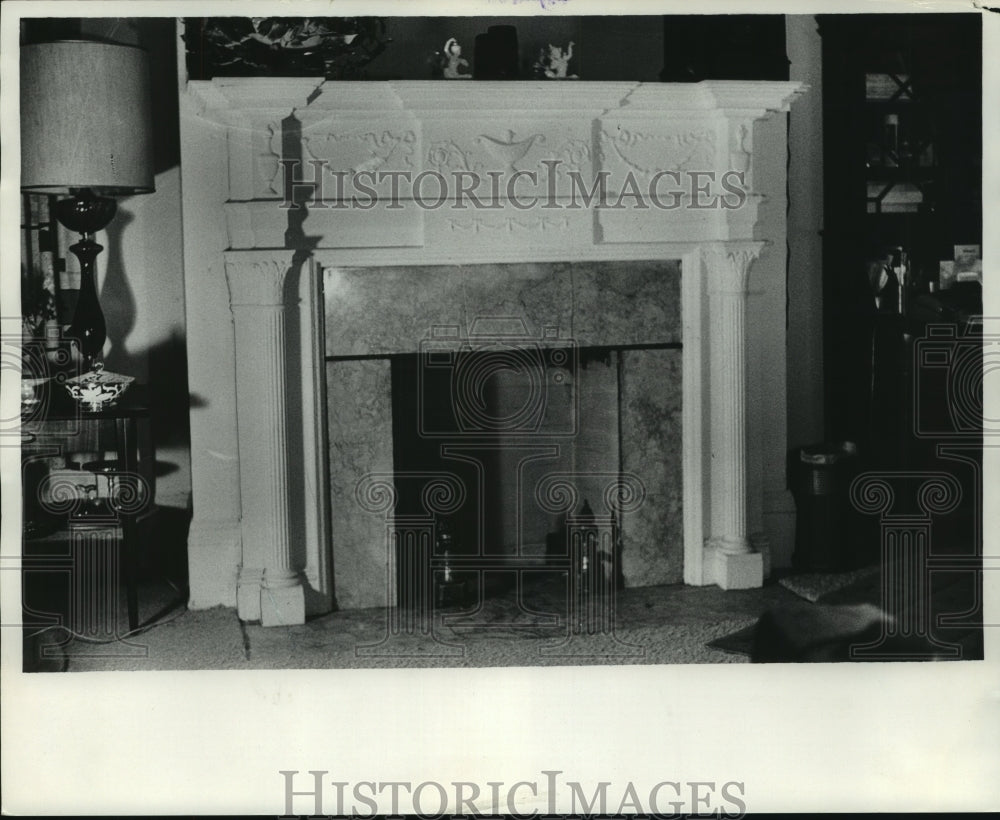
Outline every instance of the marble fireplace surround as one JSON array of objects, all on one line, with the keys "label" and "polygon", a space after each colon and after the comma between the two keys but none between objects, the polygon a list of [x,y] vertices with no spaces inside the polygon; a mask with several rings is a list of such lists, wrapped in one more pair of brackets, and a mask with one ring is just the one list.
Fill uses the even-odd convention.
[{"label": "marble fireplace surround", "polygon": [[[477,519],[476,534],[467,529],[460,543],[467,548],[478,547],[480,572],[512,571],[511,560],[527,566],[548,553],[547,539],[560,524],[560,513],[576,515],[586,502],[596,515],[610,516],[606,492],[623,481],[630,500],[615,517],[621,537],[621,569],[625,587],[682,582],[682,353],[679,262],[628,261],[324,269],[325,336],[330,498],[337,515],[330,520],[335,597],[339,608],[382,606],[395,594],[396,571],[387,587],[387,532],[394,530],[389,511],[370,503],[371,493],[387,475],[400,495],[426,485],[428,463],[447,474],[437,480],[460,483],[465,515]],[[419,459],[409,460],[395,449],[413,444],[419,427],[421,349],[490,349],[498,341],[535,361],[564,363],[563,367],[528,373],[522,360],[483,358],[453,383],[455,361],[424,372],[438,376],[428,410],[432,429],[439,401],[472,409],[464,418],[518,418],[518,411],[541,409],[537,429],[510,431],[500,443],[472,430],[433,437]],[[471,374],[494,373],[492,378],[474,383],[485,392],[476,394]],[[469,408],[473,394],[485,403]]]},{"label": "marble fireplace surround", "polygon": [[[770,561],[788,563],[794,507],[785,488],[785,111],[805,87],[798,83],[712,81],[695,84],[410,82],[340,83],[309,79],[246,79],[188,82],[182,97],[182,178],[194,513],[189,539],[190,607],[236,606],[241,618],[273,625],[296,623],[333,607],[338,545],[331,545],[325,421],[339,408],[325,405],[323,272],[336,269],[440,266],[512,263],[680,262],[682,366],[683,581],[737,588],[761,585]],[[312,208],[297,217],[281,206],[281,159],[324,160],[334,171],[464,169],[504,174],[542,168],[542,160],[557,158],[591,184],[598,170],[607,170],[612,201],[628,175],[646,182],[660,171],[742,171],[748,196],[741,208],[694,208],[689,196],[673,211],[654,207],[523,209],[500,197],[483,210],[415,207]],[[568,202],[568,180],[557,177],[555,202]]]}]

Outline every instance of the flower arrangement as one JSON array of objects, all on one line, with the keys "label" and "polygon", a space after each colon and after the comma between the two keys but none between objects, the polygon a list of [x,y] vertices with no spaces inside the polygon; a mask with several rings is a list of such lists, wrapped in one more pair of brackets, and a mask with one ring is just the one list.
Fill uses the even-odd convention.
[{"label": "flower arrangement", "polygon": [[55,296],[44,284],[40,276],[24,275],[22,270],[21,285],[21,302],[22,330],[25,338],[41,338],[44,334],[45,321],[57,319],[57,314]]},{"label": "flower arrangement", "polygon": [[322,76],[328,79],[357,79],[362,76],[364,67],[384,50],[389,41],[384,19],[372,17],[339,18],[247,17],[222,17],[218,18],[185,18],[185,37],[188,73],[191,79],[209,79],[215,76]]}]

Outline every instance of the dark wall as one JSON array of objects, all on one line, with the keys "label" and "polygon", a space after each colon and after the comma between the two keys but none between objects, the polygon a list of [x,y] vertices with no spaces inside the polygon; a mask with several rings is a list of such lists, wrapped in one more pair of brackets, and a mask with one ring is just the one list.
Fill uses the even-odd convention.
[{"label": "dark wall", "polygon": [[690,82],[708,79],[756,80],[789,80],[789,62],[786,55],[784,15],[693,15],[669,15],[664,17],[664,67],[660,79],[669,82]]},{"label": "dark wall", "polygon": [[[708,79],[788,79],[788,62],[785,51],[785,20],[783,15],[614,15],[588,16],[324,18],[330,33],[363,32],[348,53],[332,54],[341,47],[328,37],[326,49],[272,49],[247,37],[253,33],[249,18],[187,18],[188,70],[192,79],[209,79],[213,76],[291,75],[374,80],[419,80],[440,78],[444,46],[454,37],[467,64],[461,71],[483,79],[533,79],[538,75],[534,64],[550,45],[564,50],[573,42],[569,73],[587,81],[651,81],[690,82]],[[506,50],[499,71],[484,67],[491,55],[477,38],[496,26],[516,29],[516,54],[511,61]],[[303,18],[267,18],[252,26],[275,39],[287,33],[278,21],[300,23]],[[376,57],[365,57],[366,50],[375,50]]]},{"label": "dark wall", "polygon": [[626,16],[576,17],[476,17],[462,18],[424,17],[388,18],[388,33],[393,42],[368,67],[369,79],[428,79],[432,75],[429,59],[451,37],[456,37],[472,67],[475,57],[475,37],[495,25],[513,25],[517,29],[521,79],[533,78],[532,67],[542,49],[550,44],[564,48],[573,40],[575,51],[569,69],[583,80],[657,81],[663,62],[663,37],[662,16]]}]

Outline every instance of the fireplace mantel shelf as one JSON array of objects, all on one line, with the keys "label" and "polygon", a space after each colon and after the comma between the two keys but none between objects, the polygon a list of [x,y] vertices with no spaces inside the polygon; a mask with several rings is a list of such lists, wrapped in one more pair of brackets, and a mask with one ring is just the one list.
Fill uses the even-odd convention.
[{"label": "fireplace mantel shelf", "polygon": [[[243,78],[188,82],[182,105],[185,262],[192,393],[205,399],[191,414],[195,515],[190,543],[192,606],[237,605],[242,618],[286,624],[331,607],[336,554],[330,554],[324,460],[324,409],[322,391],[322,309],[318,272],[330,268],[519,262],[680,260],[683,351],[684,580],[729,588],[759,585],[768,569],[768,543],[783,551],[790,536],[792,506],[784,488],[785,426],[785,117],[779,117],[806,88],[801,83],[716,81],[691,84],[555,82],[330,82],[315,78]],[[499,180],[475,205],[454,186],[444,187],[440,205],[426,208],[426,195],[390,189],[393,173]],[[528,208],[505,185],[536,173],[544,195]],[[581,206],[579,187],[603,176],[609,198],[602,207]],[[366,208],[345,186],[367,176],[377,195]],[[735,172],[744,195],[723,208],[721,179]],[[664,179],[677,185],[668,209],[649,192]],[[306,197],[305,212],[285,208],[290,195]],[[275,493],[269,478],[284,476],[291,486]],[[285,173],[294,162],[299,188],[290,188]],[[707,192],[691,189],[690,177],[709,181]],[[234,326],[217,321],[221,311],[232,312]]]}]

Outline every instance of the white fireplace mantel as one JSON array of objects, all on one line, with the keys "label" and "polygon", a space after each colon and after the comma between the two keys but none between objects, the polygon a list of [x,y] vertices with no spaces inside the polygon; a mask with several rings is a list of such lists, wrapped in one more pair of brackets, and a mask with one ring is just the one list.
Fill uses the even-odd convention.
[{"label": "white fireplace mantel", "polygon": [[[241,618],[272,624],[293,623],[332,606],[332,583],[327,511],[321,398],[322,324],[317,270],[337,266],[409,266],[487,262],[680,259],[682,263],[684,581],[732,588],[761,585],[771,557],[780,564],[790,559],[793,508],[785,488],[785,197],[786,117],[779,116],[806,87],[788,82],[705,82],[696,84],[415,82],[345,83],[305,79],[230,79],[188,83],[182,97],[182,159],[194,513],[189,543],[191,607],[238,606]],[[405,188],[391,197],[392,174],[497,179],[497,189],[478,189],[481,208],[449,186],[439,208],[422,207]],[[289,217],[282,160],[299,159],[302,179],[322,185],[323,201],[311,201],[304,220]],[[590,185],[603,171],[611,203],[631,184],[639,194],[622,199],[626,207],[573,207],[573,174]],[[531,208],[505,194],[510,176],[537,173],[545,197]],[[721,192],[719,181],[726,172],[740,172],[746,196],[737,207],[697,207]],[[371,208],[352,206],[347,192],[358,178],[368,179],[378,195]],[[650,201],[649,185],[657,178],[677,194],[672,209]],[[693,174],[710,187],[700,194],[685,188]]]}]

